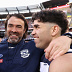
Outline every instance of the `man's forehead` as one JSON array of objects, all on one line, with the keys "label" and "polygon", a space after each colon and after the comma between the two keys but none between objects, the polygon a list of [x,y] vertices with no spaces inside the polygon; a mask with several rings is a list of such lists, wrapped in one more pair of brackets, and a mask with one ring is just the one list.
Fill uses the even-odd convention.
[{"label": "man's forehead", "polygon": [[19,23],[24,24],[24,21],[22,19],[12,16],[14,17],[9,18],[8,23],[18,23],[21,24]]}]

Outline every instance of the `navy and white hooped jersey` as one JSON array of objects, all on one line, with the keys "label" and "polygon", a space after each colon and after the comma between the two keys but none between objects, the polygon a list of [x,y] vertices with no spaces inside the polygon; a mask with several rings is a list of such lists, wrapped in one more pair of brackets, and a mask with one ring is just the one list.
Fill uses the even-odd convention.
[{"label": "navy and white hooped jersey", "polygon": [[49,66],[51,62],[50,60],[49,62],[49,60],[45,58],[45,52],[41,59],[40,66],[40,72],[48,72]]},{"label": "navy and white hooped jersey", "polygon": [[36,48],[35,45],[34,41],[31,41],[27,43],[24,42],[24,40],[22,40],[17,44],[15,45],[7,42],[7,40],[4,40],[4,41],[0,43],[0,72],[39,72],[39,70],[40,58],[43,52],[43,50]]},{"label": "navy and white hooped jersey", "polygon": [[[42,58],[41,58],[41,62],[40,62],[40,72],[49,72],[49,65],[50,65],[51,61],[49,61],[48,59],[45,58],[45,54],[42,56]],[[67,53],[72,53],[72,48],[68,50],[68,52],[67,52],[66,55]],[[72,47],[72,46],[71,46]]]}]

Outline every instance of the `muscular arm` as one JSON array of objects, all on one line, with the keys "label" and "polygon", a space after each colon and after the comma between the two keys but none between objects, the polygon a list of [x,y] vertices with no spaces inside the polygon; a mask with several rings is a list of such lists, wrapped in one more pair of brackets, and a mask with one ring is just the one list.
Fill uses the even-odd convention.
[{"label": "muscular arm", "polygon": [[49,69],[49,72],[72,72],[72,53],[68,53],[70,54],[66,54],[57,58],[51,62]]},{"label": "muscular arm", "polygon": [[53,40],[52,40],[48,47],[44,50],[45,52],[45,56],[47,60],[48,58],[51,62],[51,60],[56,58],[62,55],[68,51],[70,47],[71,41],[72,40],[68,37],[64,36],[61,36],[57,38]]}]

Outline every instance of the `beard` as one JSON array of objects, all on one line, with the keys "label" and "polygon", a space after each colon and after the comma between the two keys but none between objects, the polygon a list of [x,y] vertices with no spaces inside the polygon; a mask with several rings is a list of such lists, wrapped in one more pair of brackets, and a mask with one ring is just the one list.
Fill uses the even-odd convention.
[{"label": "beard", "polygon": [[[10,43],[15,44],[19,42],[22,38],[23,37],[19,36],[20,34],[16,32],[15,33],[11,32],[10,31],[10,36],[9,34],[8,39]],[[18,36],[16,37],[11,37],[12,35],[14,36]],[[16,35],[13,35],[14,34]]]},{"label": "beard", "polygon": [[14,38],[14,39],[9,37],[8,39],[10,43],[15,44],[19,42],[20,38]]}]

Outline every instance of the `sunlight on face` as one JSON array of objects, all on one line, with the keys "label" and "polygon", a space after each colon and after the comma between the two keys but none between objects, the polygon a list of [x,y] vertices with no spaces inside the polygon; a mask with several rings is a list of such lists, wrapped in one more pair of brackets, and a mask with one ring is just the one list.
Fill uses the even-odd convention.
[{"label": "sunlight on face", "polygon": [[8,20],[7,29],[7,35],[9,39],[8,38],[8,42],[13,43],[18,43],[22,38],[25,32],[24,29],[24,21],[20,19],[13,16]]},{"label": "sunlight on face", "polygon": [[50,29],[51,31],[50,27],[51,28],[49,24],[50,23],[46,23],[38,22],[38,20],[35,20],[33,26],[34,28],[32,34],[35,40],[34,41],[36,45],[36,47],[41,48],[43,49],[47,47],[50,42],[52,37],[51,38],[51,34],[50,31],[51,33]]}]

